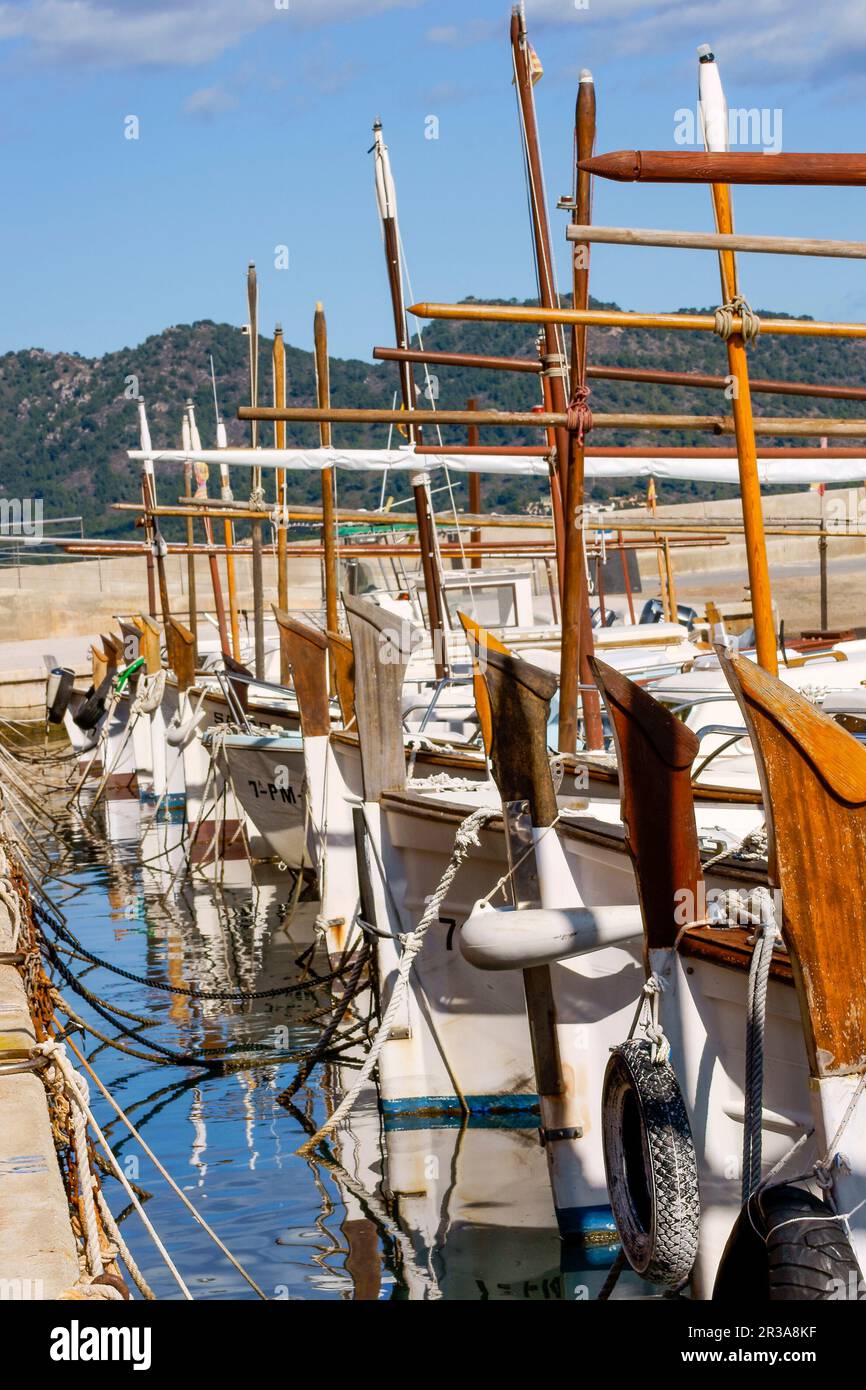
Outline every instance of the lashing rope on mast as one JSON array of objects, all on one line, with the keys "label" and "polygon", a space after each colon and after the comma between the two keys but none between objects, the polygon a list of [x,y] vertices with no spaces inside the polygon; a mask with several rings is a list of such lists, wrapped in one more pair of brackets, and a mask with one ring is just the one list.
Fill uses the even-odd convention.
[{"label": "lashing rope on mast", "polygon": [[749,345],[757,339],[761,326],[760,318],[752,309],[745,297],[736,293],[729,301],[715,310],[715,325],[714,330],[726,343],[734,333],[733,321],[737,317],[741,318],[742,325],[739,331],[745,345]]}]

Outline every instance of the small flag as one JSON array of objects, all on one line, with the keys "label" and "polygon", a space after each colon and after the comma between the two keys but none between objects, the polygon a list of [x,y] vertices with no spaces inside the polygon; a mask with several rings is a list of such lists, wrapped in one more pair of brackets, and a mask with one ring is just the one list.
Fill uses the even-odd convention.
[{"label": "small flag", "polygon": [[528,59],[529,73],[532,87],[536,84],[543,75],[543,65],[532,45],[527,42]]}]

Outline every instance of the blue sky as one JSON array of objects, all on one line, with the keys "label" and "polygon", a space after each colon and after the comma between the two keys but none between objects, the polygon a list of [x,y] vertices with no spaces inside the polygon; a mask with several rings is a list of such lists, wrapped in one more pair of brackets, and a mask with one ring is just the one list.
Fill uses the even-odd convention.
[{"label": "blue sky", "polygon": [[[534,281],[508,44],[510,4],[496,0],[0,0],[0,159],[4,197],[0,229],[0,351],[33,346],[95,354],[133,344],[170,324],[208,318],[239,323],[245,319],[245,269],[251,258],[259,268],[262,332],[281,319],[290,343],[309,345],[314,301],[325,300],[333,353],[368,357],[374,343],[393,340],[368,151],[372,120],[381,115],[394,167],[409,270],[418,299],[531,295]],[[592,68],[598,92],[599,149],[673,147],[677,109],[695,107],[697,43],[714,45],[730,105],[780,111],[784,149],[862,149],[866,107],[866,10],[862,0],[702,0],[587,0],[526,0],[530,36],[546,69],[536,94],[550,202],[570,188],[573,109],[579,69]],[[716,302],[718,268],[707,254],[597,247],[593,254],[592,293],[631,308],[660,309]],[[743,289],[755,305],[850,319],[866,317],[866,271],[861,264],[750,257],[743,262]],[[863,238],[866,190],[736,190],[737,223],[742,230]],[[707,190],[598,183],[594,220],[614,224],[707,228],[710,220]],[[564,216],[553,211],[554,239],[567,283]],[[274,269],[275,246],[289,247],[289,270]],[[123,138],[128,116],[138,117],[139,139]],[[425,139],[427,117],[438,117],[439,139]]]}]

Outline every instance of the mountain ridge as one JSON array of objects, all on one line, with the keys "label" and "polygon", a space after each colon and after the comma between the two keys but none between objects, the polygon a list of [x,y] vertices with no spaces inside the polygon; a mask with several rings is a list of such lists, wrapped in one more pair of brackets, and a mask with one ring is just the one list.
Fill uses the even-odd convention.
[{"label": "mountain ridge", "polygon": [[[214,413],[209,357],[213,356],[220,404],[230,444],[248,443],[248,426],[234,419],[237,406],[248,401],[247,339],[240,328],[200,319],[192,324],[174,325],[134,346],[93,358],[29,347],[0,356],[0,498],[42,498],[46,517],[81,514],[88,534],[119,535],[130,531],[130,516],[111,511],[112,502],[137,500],[140,482],[124,451],[139,446],[134,395],[145,397],[154,447],[179,447],[183,402],[192,397],[205,448],[214,444]],[[650,367],[726,375],[724,344],[713,334],[591,327],[588,334],[590,361],[606,365]],[[866,382],[866,344],[857,341],[761,336],[749,353],[752,375],[846,385]],[[436,366],[439,407],[461,408],[474,396],[480,408],[531,409],[540,399],[535,375]],[[429,350],[520,356],[536,354],[534,326],[442,320],[429,323],[423,341]],[[711,413],[720,411],[719,391],[594,380],[591,404],[596,410]],[[331,395],[334,406],[390,406],[398,383],[395,363],[331,358]],[[756,414],[858,417],[865,412],[858,402],[755,395]],[[485,506],[522,509],[544,494],[544,480],[492,477],[483,481]],[[315,405],[315,377],[312,352],[286,344],[288,395],[290,404]],[[703,433],[666,431],[663,436],[605,431],[598,443],[730,444]],[[380,479],[340,474],[340,502],[357,506],[378,502]],[[333,429],[336,445],[384,447],[388,427],[347,426]],[[664,483],[663,501],[727,495],[733,490],[716,484]],[[485,444],[537,442],[538,431],[487,429],[480,435]],[[271,339],[260,336],[260,401],[271,402]],[[299,475],[291,481],[290,498],[298,502],[317,500],[317,479]],[[289,426],[289,439],[304,448],[316,445],[317,426]],[[626,481],[594,484],[590,495],[598,499],[629,492]],[[454,428],[441,431],[445,444],[461,442],[466,434]],[[232,476],[239,497],[245,485],[237,469]],[[484,302],[528,305],[533,301],[503,299]],[[271,442],[271,428],[261,427],[262,442]],[[406,485],[394,479],[393,490],[401,496]],[[424,388],[423,370],[418,368],[415,380]],[[618,308],[592,300],[592,307]],[[788,318],[782,311],[758,311]]]}]

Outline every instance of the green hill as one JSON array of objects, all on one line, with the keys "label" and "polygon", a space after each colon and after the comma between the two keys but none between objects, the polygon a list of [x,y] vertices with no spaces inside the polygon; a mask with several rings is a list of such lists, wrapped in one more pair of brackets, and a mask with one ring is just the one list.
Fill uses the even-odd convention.
[{"label": "green hill", "polygon": [[[248,443],[248,429],[233,418],[237,407],[248,399],[246,337],[232,325],[202,321],[166,329],[137,346],[97,358],[27,349],[0,356],[0,497],[44,499],[45,517],[82,514],[88,534],[117,535],[129,531],[130,517],[110,511],[112,502],[137,498],[138,478],[124,451],[137,445],[137,414],[127,389],[132,376],[146,400],[154,446],[178,447],[183,403],[192,396],[205,446],[212,446],[214,434],[209,358],[213,354],[221,408],[231,443]],[[589,329],[590,362],[619,366],[644,366],[725,374],[724,345],[714,335],[607,329]],[[866,342],[766,337],[749,350],[752,375],[818,383],[863,384],[866,379]],[[535,376],[437,367],[440,407],[461,407],[473,395],[481,407],[529,409],[539,401],[539,385]],[[591,405],[597,410],[712,413],[723,404],[718,392],[594,380]],[[429,349],[530,357],[536,351],[533,326],[439,321],[428,326],[424,341]],[[395,364],[333,359],[330,367],[334,406],[389,406],[398,381]],[[764,395],[754,398],[757,414],[863,416],[862,403]],[[543,493],[544,483],[533,479],[486,479],[484,485],[485,506],[521,509]],[[315,405],[314,368],[310,352],[287,346],[288,391],[291,403]],[[712,444],[711,436],[683,433],[652,437],[607,433],[597,435],[598,444]],[[362,506],[378,499],[379,481],[340,474],[340,502]],[[385,446],[388,428],[340,427],[334,433],[336,444]],[[664,484],[663,501],[720,495],[730,490],[712,484]],[[260,339],[261,400],[270,401],[271,340]],[[538,433],[490,430],[482,434],[484,443],[537,442]],[[292,501],[315,500],[317,479],[296,476],[291,483]],[[318,438],[316,427],[290,427],[289,440],[311,446]],[[630,491],[626,482],[598,484],[591,492],[596,499]],[[463,431],[445,429],[444,442],[460,442]],[[394,479],[391,491],[405,493],[405,479]],[[243,481],[237,476],[236,495],[242,495]],[[263,426],[263,438],[270,442],[271,429]]]}]

